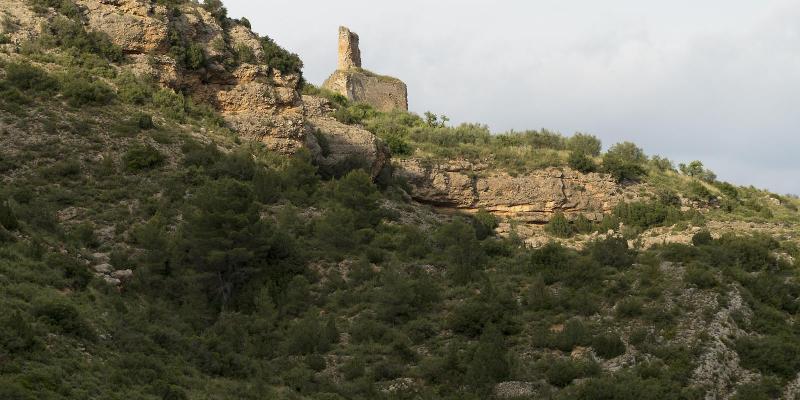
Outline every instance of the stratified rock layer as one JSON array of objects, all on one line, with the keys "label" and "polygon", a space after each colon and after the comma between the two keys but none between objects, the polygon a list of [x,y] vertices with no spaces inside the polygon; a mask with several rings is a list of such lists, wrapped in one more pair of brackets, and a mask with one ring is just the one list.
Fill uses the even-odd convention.
[{"label": "stratified rock layer", "polygon": [[440,207],[471,211],[477,211],[482,208],[500,217],[513,219],[521,222],[540,224],[548,222],[556,212],[562,212],[569,218],[574,218],[581,214],[591,220],[598,220],[622,201],[636,197],[635,193],[627,192],[609,176],[595,173],[585,174],[566,168],[549,168],[515,176],[466,161],[450,161],[438,163],[417,159],[407,159],[395,161],[395,173],[409,184],[412,190],[411,196],[417,201]]}]

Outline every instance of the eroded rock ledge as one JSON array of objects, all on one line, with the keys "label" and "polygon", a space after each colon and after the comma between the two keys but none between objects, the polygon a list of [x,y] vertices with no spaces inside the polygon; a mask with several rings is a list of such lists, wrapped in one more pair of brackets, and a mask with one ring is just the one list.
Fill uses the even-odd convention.
[{"label": "eroded rock ledge", "polygon": [[413,158],[394,161],[395,174],[406,181],[412,189],[411,196],[417,201],[441,208],[449,208],[472,212],[484,209],[497,216],[531,224],[545,224],[557,212],[562,212],[571,220],[582,214],[590,220],[600,220],[620,202],[637,198],[637,193],[618,184],[608,175],[596,173],[583,174],[568,168],[550,168],[534,171],[523,175],[513,176],[505,171],[491,170],[485,165],[477,164],[462,160],[434,162]]}]

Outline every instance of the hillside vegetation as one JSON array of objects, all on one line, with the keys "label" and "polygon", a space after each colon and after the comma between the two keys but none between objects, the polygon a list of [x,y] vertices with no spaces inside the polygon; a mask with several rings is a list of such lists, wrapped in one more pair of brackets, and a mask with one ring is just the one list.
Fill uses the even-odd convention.
[{"label": "hillside vegetation", "polygon": [[[530,248],[517,234],[496,235],[500,218],[484,210],[473,214],[443,213],[409,200],[407,183],[390,175],[374,177],[357,167],[335,178],[320,172],[308,150],[287,155],[268,150],[262,143],[243,139],[208,103],[130,74],[124,67],[126,55],[105,35],[85,30],[73,1],[26,1],[31,10],[56,16],[41,36],[19,45],[4,45],[0,65],[0,399],[164,399],[611,399],[796,398],[800,392],[800,297],[797,199],[721,182],[699,163],[677,166],[625,142],[604,152],[598,139],[585,133],[568,137],[544,130],[494,135],[482,125],[448,126],[446,118],[397,112],[382,113],[307,85],[305,94],[329,98],[338,121],[361,125],[385,141],[395,158],[464,159],[518,175],[550,166],[611,175],[622,186],[641,186],[643,199],[619,205],[598,222],[555,215],[545,229],[549,244]],[[300,71],[301,61],[264,37],[264,64],[288,73]],[[207,61],[202,52],[178,41],[172,52],[187,72]],[[640,245],[640,239],[657,228],[690,235],[689,242]],[[218,1],[201,4],[225,25],[231,21]],[[713,223],[771,227],[716,232]],[[171,6],[194,6],[186,1],[158,1]],[[581,247],[561,243],[578,235]]]}]

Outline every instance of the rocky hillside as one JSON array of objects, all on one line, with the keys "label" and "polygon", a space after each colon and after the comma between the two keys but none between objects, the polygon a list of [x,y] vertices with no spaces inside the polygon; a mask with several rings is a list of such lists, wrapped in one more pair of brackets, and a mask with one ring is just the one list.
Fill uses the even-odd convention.
[{"label": "rocky hillside", "polygon": [[494,134],[479,124],[449,125],[446,117],[375,108],[303,82],[301,59],[251,31],[247,19],[230,19],[221,3],[171,0],[0,0],[0,399],[792,399],[800,397],[800,216],[798,199],[722,182],[699,162],[678,165],[624,142],[604,150],[598,138],[581,133],[568,137],[547,130]]}]

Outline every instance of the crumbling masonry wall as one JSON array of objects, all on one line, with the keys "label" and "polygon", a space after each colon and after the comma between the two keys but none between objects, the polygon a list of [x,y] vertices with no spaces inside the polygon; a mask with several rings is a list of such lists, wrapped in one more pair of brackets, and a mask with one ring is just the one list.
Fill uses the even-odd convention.
[{"label": "crumbling masonry wall", "polygon": [[370,105],[378,110],[387,112],[396,109],[408,111],[407,85],[398,79],[373,73],[362,69],[361,53],[359,47],[359,36],[345,27],[339,27],[338,58],[337,70],[324,82],[323,88],[339,93],[352,101]]}]

